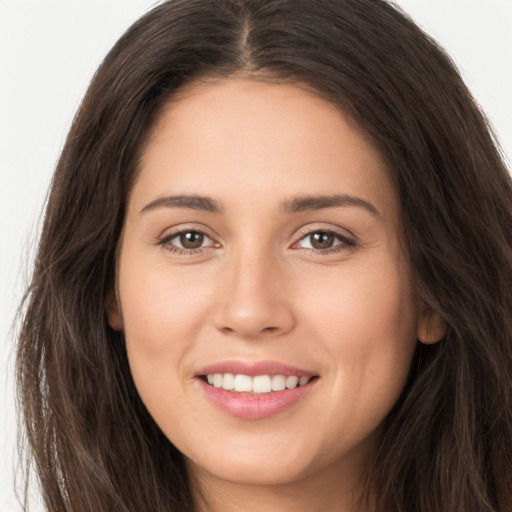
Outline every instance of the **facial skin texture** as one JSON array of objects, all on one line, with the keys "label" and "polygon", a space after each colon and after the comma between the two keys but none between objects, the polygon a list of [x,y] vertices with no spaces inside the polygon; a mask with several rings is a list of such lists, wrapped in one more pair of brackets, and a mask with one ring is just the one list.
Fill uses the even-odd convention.
[{"label": "facial skin texture", "polygon": [[[353,503],[380,425],[404,388],[417,338],[433,342],[443,334],[432,315],[415,297],[399,225],[400,212],[396,192],[379,156],[354,123],[323,99],[296,86],[263,84],[240,77],[192,84],[169,103],[154,129],[142,159],[141,172],[130,195],[121,244],[118,274],[118,302],[110,310],[110,325],[124,330],[131,369],[139,394],[160,428],[185,456],[194,483],[199,486],[211,504],[204,510],[329,511],[359,510]],[[204,366],[228,360],[247,362],[274,361],[305,369],[319,377],[304,398],[276,415],[256,420],[237,418],[217,408],[203,393],[196,373]],[[293,212],[282,210],[282,203],[306,196],[348,195],[373,205],[350,204]],[[205,196],[214,200],[221,212],[166,205],[143,209],[158,198],[184,195]],[[180,237],[158,243],[170,234],[189,230],[207,234],[199,251],[177,253],[170,250]],[[311,233],[336,232],[331,249],[311,249]]]}]

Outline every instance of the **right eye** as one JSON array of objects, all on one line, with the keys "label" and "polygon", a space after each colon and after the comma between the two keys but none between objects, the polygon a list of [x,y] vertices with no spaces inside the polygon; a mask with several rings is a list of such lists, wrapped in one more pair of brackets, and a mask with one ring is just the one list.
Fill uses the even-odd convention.
[{"label": "right eye", "polygon": [[202,249],[212,247],[218,246],[206,233],[196,230],[182,230],[163,237],[159,242],[163,246],[170,251],[180,254],[190,254],[200,252]]}]

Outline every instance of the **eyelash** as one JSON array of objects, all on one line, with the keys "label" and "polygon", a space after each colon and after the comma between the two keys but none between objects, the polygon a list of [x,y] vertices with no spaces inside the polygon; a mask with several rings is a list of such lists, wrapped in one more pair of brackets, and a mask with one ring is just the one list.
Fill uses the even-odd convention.
[{"label": "eyelash", "polygon": [[166,248],[170,252],[177,255],[192,255],[200,253],[204,251],[207,247],[200,247],[196,249],[189,249],[177,247],[171,244],[171,241],[181,235],[188,233],[194,233],[200,235],[202,235],[213,242],[212,238],[208,234],[201,230],[197,229],[184,229],[179,231],[169,234],[158,240],[158,244]]},{"label": "eyelash", "polygon": [[328,229],[314,229],[301,234],[299,240],[294,243],[292,247],[297,245],[302,241],[315,234],[332,235],[336,241],[340,243],[326,249],[304,248],[302,249],[309,254],[335,254],[352,248],[356,245],[355,241],[340,233],[334,230]]},{"label": "eyelash", "polygon": [[[356,246],[356,242],[343,235],[336,231],[328,229],[311,230],[301,234],[299,239],[292,246],[292,248],[302,241],[315,234],[332,235],[339,243],[333,247],[325,249],[302,248],[308,254],[333,254],[347,250]],[[177,255],[194,255],[202,252],[210,247],[200,247],[196,249],[189,249],[177,247],[171,244],[172,240],[186,233],[193,233],[201,235],[210,240],[213,244],[213,248],[221,246],[214,242],[208,234],[198,229],[185,229],[170,234],[158,239],[157,244],[163,246],[170,252]]]}]

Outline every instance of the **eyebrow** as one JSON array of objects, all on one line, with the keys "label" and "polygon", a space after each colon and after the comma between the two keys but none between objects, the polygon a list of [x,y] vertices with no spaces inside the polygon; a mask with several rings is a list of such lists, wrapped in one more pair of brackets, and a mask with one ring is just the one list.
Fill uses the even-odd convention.
[{"label": "eyebrow", "polygon": [[176,196],[170,196],[160,197],[147,204],[140,212],[141,214],[152,210],[165,207],[168,208],[185,208],[213,213],[221,213],[222,209],[219,203],[213,199],[205,196],[187,195],[178,195]]},{"label": "eyebrow", "polygon": [[[337,194],[333,195],[301,196],[285,201],[281,204],[281,210],[285,213],[295,213],[318,210],[327,208],[352,206],[362,208],[366,210],[374,216],[381,217],[381,215],[375,206],[371,203],[359,197],[343,194]],[[140,214],[159,208],[185,208],[219,214],[223,211],[222,206],[214,199],[206,196],[188,195],[178,195],[160,197],[152,201],[142,208]]]},{"label": "eyebrow", "polygon": [[374,216],[381,217],[381,215],[375,206],[371,203],[359,197],[343,194],[336,194],[334,195],[306,196],[298,197],[282,203],[281,208],[286,213],[292,213],[336,207],[345,207],[349,206],[362,208],[366,210]]}]

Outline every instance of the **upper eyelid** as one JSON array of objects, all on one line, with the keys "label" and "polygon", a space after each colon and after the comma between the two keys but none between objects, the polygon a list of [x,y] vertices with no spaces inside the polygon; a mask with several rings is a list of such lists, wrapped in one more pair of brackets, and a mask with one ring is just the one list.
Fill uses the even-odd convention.
[{"label": "upper eyelid", "polygon": [[213,240],[217,238],[215,235],[212,235],[211,230],[201,224],[198,228],[197,225],[184,226],[180,224],[172,227],[168,227],[160,233],[157,237],[158,240],[166,239],[174,237],[182,233],[187,232],[197,232],[205,235]]},{"label": "upper eyelid", "polygon": [[215,238],[211,236],[207,233],[201,230],[195,229],[182,229],[168,234],[161,237],[158,242],[160,244],[170,244],[173,239],[177,238],[180,234],[190,232],[194,232],[199,233],[205,236],[210,242],[207,246],[202,247],[195,249],[190,249],[184,248],[181,250],[188,251],[195,251],[201,249],[207,249],[214,246],[220,244],[215,239]]},{"label": "upper eyelid", "polygon": [[[154,241],[154,245],[159,247],[164,248],[168,251],[185,255],[191,255],[201,253],[207,250],[216,248],[220,245],[216,238],[209,233],[209,229],[203,228],[199,228],[195,226],[183,226],[183,224],[179,224],[171,227],[168,227],[155,237]],[[172,241],[181,234],[187,232],[195,232],[200,233],[209,239],[208,245],[195,248],[191,248],[181,247]]]},{"label": "upper eyelid", "polygon": [[[322,232],[329,233],[339,237],[339,238],[349,240],[354,243],[356,243],[358,238],[348,230],[337,226],[316,225],[311,228],[311,223],[309,223],[296,230],[293,239],[292,246],[313,233]],[[181,234],[185,232],[197,232],[202,234],[209,238],[213,243],[217,244],[221,243],[216,235],[212,235],[209,229],[205,226],[192,225],[188,226],[177,225],[169,230],[171,231],[164,230],[162,234],[157,237],[157,242],[169,241]]]},{"label": "upper eyelid", "polygon": [[314,230],[300,237],[297,241],[292,244],[291,248],[295,247],[310,236],[315,233],[321,232],[326,233],[332,234],[336,238],[337,238],[339,243],[328,248],[324,249],[306,248],[308,247],[302,248],[303,250],[316,252],[321,253],[327,253],[333,251],[341,246],[348,247],[354,247],[357,243],[350,238],[333,231],[323,230]]},{"label": "upper eyelid", "polygon": [[176,238],[183,233],[187,233],[191,232],[198,233],[205,236],[205,237],[213,242],[214,242],[214,239],[207,233],[202,231],[190,229],[188,230],[182,230],[175,232],[169,234],[163,237],[163,239],[171,240],[175,238]]},{"label": "upper eyelid", "polygon": [[338,236],[342,238],[352,239],[354,242],[357,241],[357,237],[347,229],[332,225],[326,226],[324,223],[324,226],[319,225],[314,227],[307,227],[312,225],[311,224],[307,224],[296,230],[295,235],[296,242],[309,235],[313,233],[320,232],[325,232],[333,234]]}]

